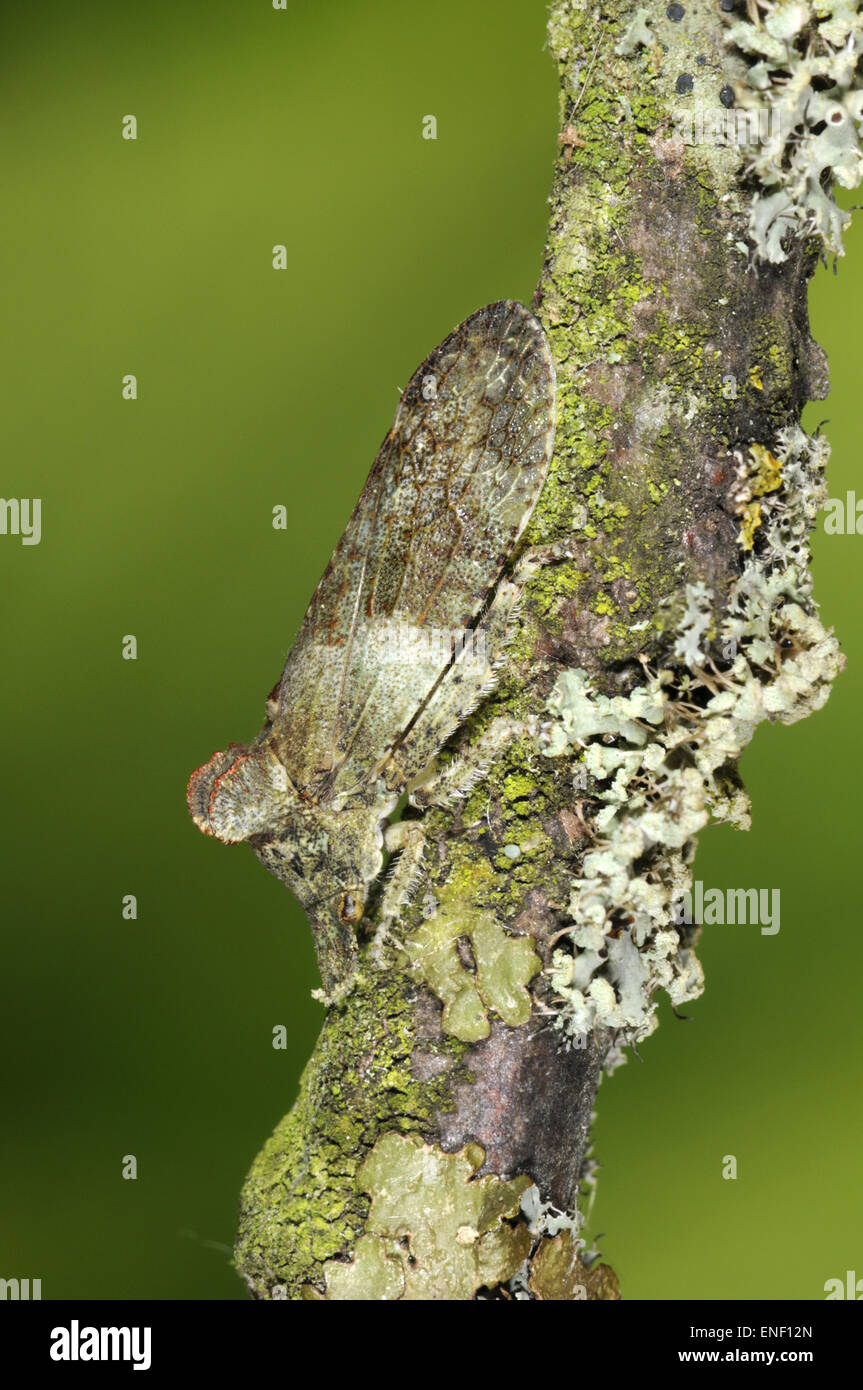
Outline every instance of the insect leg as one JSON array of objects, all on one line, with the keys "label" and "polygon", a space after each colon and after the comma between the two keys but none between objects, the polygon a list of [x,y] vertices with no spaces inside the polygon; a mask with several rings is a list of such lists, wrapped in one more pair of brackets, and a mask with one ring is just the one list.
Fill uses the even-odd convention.
[{"label": "insect leg", "polygon": [[562,540],[528,548],[524,550],[515,565],[511,582],[521,587],[529,578],[547,565],[577,558],[579,553],[579,542],[573,537],[567,537]]},{"label": "insect leg", "polygon": [[515,720],[508,716],[497,717],[471,746],[468,755],[456,758],[421,781],[409,794],[411,803],[420,808],[436,805],[442,806],[467,795],[477,783],[486,776],[491,765],[501,749],[525,734],[536,734],[539,726],[535,720]]},{"label": "insect leg", "polygon": [[388,939],[393,940],[397,946],[401,945],[391,932],[390,928],[405,901],[409,899],[416,885],[425,846],[425,834],[421,822],[417,820],[398,822],[389,826],[385,833],[385,842],[388,852],[399,855],[385,884],[382,901],[380,922],[376,931],[372,948],[372,958],[380,965],[383,946]]}]

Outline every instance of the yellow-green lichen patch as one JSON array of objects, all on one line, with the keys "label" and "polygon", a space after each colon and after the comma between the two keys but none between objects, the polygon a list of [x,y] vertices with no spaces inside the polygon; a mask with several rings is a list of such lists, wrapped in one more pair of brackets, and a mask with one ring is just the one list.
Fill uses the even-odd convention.
[{"label": "yellow-green lichen patch", "polygon": [[355,1245],[364,1230],[369,1201],[357,1183],[357,1171],[381,1134],[396,1131],[425,1133],[433,1127],[435,1113],[446,1106],[450,1069],[463,1048],[452,1036],[428,1045],[438,1058],[434,1077],[421,1083],[411,1070],[415,1042],[410,984],[402,974],[386,979],[378,971],[373,979],[360,979],[343,1006],[329,1011],[314,1055],[301,1078],[298,1100],[256,1158],[243,1189],[235,1260],[253,1295],[260,1299],[312,1297],[311,1282],[320,1279],[321,1264]]},{"label": "yellow-green lichen patch", "polygon": [[[405,944],[411,976],[425,983],[443,1003],[442,1030],[464,1042],[476,1042],[490,1035],[489,1009],[494,1011],[507,1024],[515,1027],[529,1020],[532,1004],[526,986],[542,966],[529,937],[511,937],[491,913],[443,902],[431,917],[422,923]],[[475,969],[463,962],[464,941],[469,943]]]},{"label": "yellow-green lichen patch", "polygon": [[744,551],[752,551],[754,543],[755,533],[761,524],[761,507],[759,502],[753,501],[745,505],[742,512],[741,526],[738,535],[738,542]]},{"label": "yellow-green lichen patch", "polygon": [[744,477],[738,493],[738,512],[742,521],[737,541],[744,551],[752,551],[755,535],[762,522],[761,503],[756,500],[778,490],[782,484],[782,464],[766,446],[756,442],[749,446],[749,460],[743,466]]},{"label": "yellow-green lichen patch", "polygon": [[752,497],[760,497],[781,487],[782,477],[782,463],[764,446],[754,442],[750,447],[750,453],[753,465],[753,471],[749,486]]},{"label": "yellow-green lichen patch", "polygon": [[381,1137],[358,1173],[358,1184],[372,1198],[368,1219],[350,1264],[332,1260],[324,1266],[328,1300],[471,1300],[480,1288],[496,1288],[513,1277],[529,1253],[531,1241],[526,1223],[508,1224],[519,1215],[521,1194],[532,1184],[527,1175],[507,1182],[495,1176],[474,1177],[486,1157],[480,1145],[470,1145],[451,1155],[414,1137],[390,1133]]},{"label": "yellow-green lichen patch", "polygon": [[513,774],[507,777],[504,783],[503,790],[504,799],[508,802],[515,802],[535,796],[537,789],[536,779],[522,772]]}]

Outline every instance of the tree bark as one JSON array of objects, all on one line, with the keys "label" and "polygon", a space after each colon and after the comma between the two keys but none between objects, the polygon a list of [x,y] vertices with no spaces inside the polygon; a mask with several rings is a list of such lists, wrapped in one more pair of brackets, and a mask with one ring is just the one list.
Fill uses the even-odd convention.
[{"label": "tree bark", "polygon": [[802,546],[818,503],[823,450],[797,429],[803,404],[826,393],[825,359],[809,336],[805,288],[821,248],[817,239],[790,235],[776,264],[755,258],[750,231],[755,182],[739,146],[687,142],[684,113],[722,112],[753,61],[726,43],[729,16],[708,0],[642,8],[622,0],[602,7],[556,0],[547,30],[560,81],[560,124],[545,261],[533,305],[551,342],[558,376],[557,430],[551,474],[529,528],[530,545],[571,539],[573,558],[545,569],[528,585],[519,628],[498,688],[453,742],[463,752],[499,715],[531,716],[544,728],[505,751],[464,803],[428,814],[424,880],[396,929],[403,947],[379,970],[364,951],[361,983],[327,1016],[294,1105],[253,1165],[244,1189],[236,1260],[257,1298],[614,1298],[616,1278],[581,1249],[576,1199],[590,1173],[590,1125],[600,1076],[653,1029],[657,988],[679,1003],[701,989],[692,926],[674,915],[699,829],[709,816],[746,821],[735,758],[760,717],[791,721],[821,704],[841,659],[815,616]]}]

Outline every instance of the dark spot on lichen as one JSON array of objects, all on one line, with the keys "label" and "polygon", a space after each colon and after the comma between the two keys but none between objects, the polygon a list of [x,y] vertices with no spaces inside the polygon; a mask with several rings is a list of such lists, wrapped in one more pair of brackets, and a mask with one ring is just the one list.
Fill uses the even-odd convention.
[{"label": "dark spot on lichen", "polygon": [[722,87],[719,93],[719,97],[720,101],[725,108],[729,108],[733,107],[735,99],[733,89],[727,84]]},{"label": "dark spot on lichen", "polygon": [[680,95],[692,92],[694,84],[692,76],[687,73],[683,73],[677,78],[676,85],[676,90]]},{"label": "dark spot on lichen", "polygon": [[675,22],[681,21],[685,14],[685,10],[684,6],[678,3],[672,3],[667,8],[666,12],[669,19]]}]

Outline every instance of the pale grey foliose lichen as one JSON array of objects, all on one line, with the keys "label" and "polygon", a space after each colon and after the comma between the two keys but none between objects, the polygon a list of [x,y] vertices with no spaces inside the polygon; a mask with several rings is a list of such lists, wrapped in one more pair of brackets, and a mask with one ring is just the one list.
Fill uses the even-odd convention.
[{"label": "pale grey foliose lichen", "polygon": [[776,263],[786,260],[789,235],[818,234],[826,252],[843,255],[842,235],[851,215],[837,206],[832,191],[835,184],[851,189],[860,184],[863,162],[860,134],[863,115],[863,75],[859,69],[863,46],[863,14],[858,0],[783,0],[775,4],[752,0],[757,22],[742,21],[732,24],[726,38],[752,61],[745,81],[737,89],[737,104],[757,118],[758,138],[750,152],[749,171],[756,175],[764,189],[752,201],[750,231],[759,258]]},{"label": "pale grey foliose lichen", "polygon": [[[807,537],[825,497],[824,469],[830,446],[794,425],[779,433],[775,455],[755,445],[749,486],[743,477],[738,494],[740,513],[757,506],[757,543],[715,619],[716,599],[702,582],[687,586],[673,654],[678,664],[653,672],[627,694],[610,697],[597,692],[583,669],[566,670],[557,680],[547,704],[552,720],[543,733],[543,750],[549,757],[578,754],[597,803],[592,819],[593,844],[586,853],[568,905],[572,926],[553,956],[551,984],[560,1006],[555,1023],[571,1046],[597,1026],[618,1030],[621,1042],[636,1043],[656,1029],[656,991],[664,989],[675,1006],[699,996],[704,978],[687,933],[675,927],[675,905],[690,888],[695,837],[711,818],[747,828],[750,803],[736,775],[736,762],[762,719],[790,724],[825,704],[832,681],[844,663],[835,637],[821,625],[813,599]],[[771,471],[770,491],[765,493],[764,458]],[[623,1060],[615,1047],[608,1066]]]},{"label": "pale grey foliose lichen", "polygon": [[622,56],[630,56],[640,46],[649,46],[654,40],[654,36],[649,27],[651,15],[646,6],[638,9],[635,15],[620,40],[615,47],[615,52]]}]

